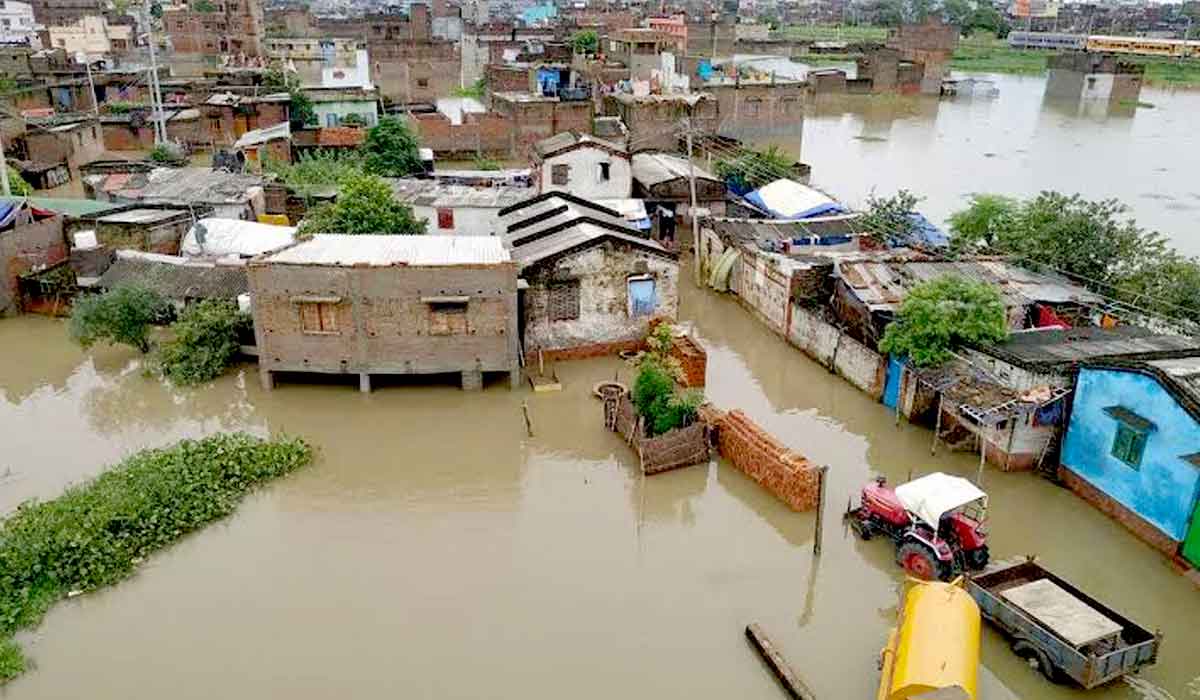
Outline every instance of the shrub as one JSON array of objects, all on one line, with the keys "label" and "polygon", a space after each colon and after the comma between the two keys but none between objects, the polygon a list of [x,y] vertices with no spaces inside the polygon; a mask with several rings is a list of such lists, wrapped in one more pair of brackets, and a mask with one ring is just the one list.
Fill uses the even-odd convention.
[{"label": "shrub", "polygon": [[165,163],[174,161],[179,159],[180,155],[168,144],[163,143],[155,146],[150,150],[148,156],[150,160],[156,163]]},{"label": "shrub", "polygon": [[360,174],[348,178],[342,182],[338,197],[334,204],[321,207],[309,213],[301,223],[301,233],[374,234],[426,234],[426,221],[415,217],[410,206],[396,200],[389,185],[380,178],[373,175]]},{"label": "shrub", "polygon": [[150,325],[164,321],[169,317],[170,307],[166,300],[154,291],[135,285],[127,285],[118,287],[99,295],[83,296],[75,300],[69,322],[69,331],[72,338],[86,349],[101,340],[116,344],[130,345],[144,354],[150,350]]},{"label": "shrub", "polygon": [[879,346],[883,352],[909,357],[918,366],[938,365],[950,359],[955,348],[963,345],[996,343],[1004,340],[1008,334],[1005,308],[998,290],[991,284],[954,275],[945,275],[917,285],[910,290],[901,305],[895,320],[888,324]]},{"label": "shrub", "polygon": [[206,300],[186,308],[178,321],[171,326],[174,338],[163,345],[159,353],[159,363],[162,375],[178,385],[192,385],[212,380],[219,376],[236,356],[239,348],[239,333],[250,326],[250,318],[238,310],[236,304],[226,301]]},{"label": "shrub", "polygon": [[396,117],[386,117],[369,130],[362,147],[365,154],[365,164],[369,172],[386,177],[403,177],[421,172],[424,167],[420,159],[418,142],[407,121]]},{"label": "shrub", "polygon": [[263,482],[289,473],[310,461],[312,450],[299,439],[265,440],[236,432],[180,442],[170,448],[141,451],[87,483],[68,488],[60,497],[50,501],[24,503],[0,525],[0,680],[7,680],[25,667],[18,648],[8,639],[16,630],[38,624],[49,606],[73,590],[92,590],[124,580],[144,557],[206,524],[231,514],[245,494]]},{"label": "shrub", "polygon": [[690,391],[680,394],[676,392],[675,383],[668,369],[650,359],[642,362],[633,388],[632,399],[639,414],[643,417],[650,436],[660,435],[674,429],[686,426],[694,420],[703,396],[699,393]]}]

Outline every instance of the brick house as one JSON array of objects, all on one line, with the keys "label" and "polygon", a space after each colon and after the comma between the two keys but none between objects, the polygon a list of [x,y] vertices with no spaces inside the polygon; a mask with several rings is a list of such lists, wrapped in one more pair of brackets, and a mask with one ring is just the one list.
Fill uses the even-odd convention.
[{"label": "brick house", "polygon": [[371,374],[425,374],[460,373],[463,389],[480,389],[484,373],[507,373],[511,387],[519,383],[516,268],[499,238],[404,235],[350,236],[321,234],[278,251],[255,258],[247,265],[261,377],[264,387],[271,389],[277,372],[313,372],[358,375],[361,391],[369,391]]},{"label": "brick house", "polygon": [[[68,249],[63,230],[63,217],[58,215],[36,221],[27,207],[17,212],[14,225],[0,232],[0,316],[16,314],[20,311],[19,277],[28,272],[58,264],[67,259]],[[11,204],[18,207],[23,205]]]},{"label": "brick house", "polygon": [[66,163],[73,176],[78,176],[81,166],[101,158],[104,148],[101,125],[94,117],[81,120],[27,130],[24,138],[26,150],[29,160],[39,163]]},{"label": "brick house", "polygon": [[207,126],[208,135],[214,145],[230,146],[246,132],[290,121],[290,96],[287,92],[256,96],[236,94],[232,92],[218,92],[209,96],[199,107]]},{"label": "brick house", "polygon": [[163,22],[174,52],[187,54],[265,56],[263,44],[264,34],[262,3],[257,0],[220,0],[212,11],[203,11],[187,4],[163,10]]},{"label": "brick house", "polygon": [[538,141],[566,131],[590,133],[593,110],[591,102],[587,100],[563,100],[558,97],[546,97],[526,92],[498,92],[492,94],[492,109],[508,121],[515,152],[520,152]]},{"label": "brick house", "polygon": [[527,355],[534,356],[539,350],[553,358],[590,357],[640,347],[653,318],[675,319],[678,312],[678,256],[656,242],[642,237],[617,212],[568,194],[554,192],[535,197],[500,212],[506,228],[505,241],[527,287],[520,292],[522,315],[521,335]]},{"label": "brick house", "polygon": [[658,95],[636,96],[625,93],[604,96],[604,111],[606,115],[619,117],[628,129],[631,150],[654,149],[673,151],[679,150],[682,131],[680,124],[691,115],[694,129],[708,133],[716,133],[721,117],[720,107],[716,98],[709,93],[695,93],[687,95]]},{"label": "brick house", "polygon": [[[155,146],[154,127],[150,110],[135,110],[130,112],[119,114],[102,114],[100,121],[102,129],[104,149],[112,151],[149,150]],[[209,141],[209,134],[200,111],[194,108],[171,109],[167,107],[165,123],[168,139],[175,142],[191,145],[207,145]]]}]

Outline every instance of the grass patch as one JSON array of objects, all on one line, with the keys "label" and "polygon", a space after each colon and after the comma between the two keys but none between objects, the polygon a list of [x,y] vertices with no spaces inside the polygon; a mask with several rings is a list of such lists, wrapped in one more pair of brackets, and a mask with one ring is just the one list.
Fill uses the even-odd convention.
[{"label": "grass patch", "polygon": [[830,41],[863,42],[863,41],[882,42],[887,38],[888,29],[884,27],[853,25],[789,25],[783,31],[788,38]]},{"label": "grass patch", "polygon": [[1046,71],[1048,58],[1053,52],[1033,49],[1024,50],[1010,48],[1000,40],[961,42],[952,57],[950,63],[951,68],[962,71],[1037,75]]},{"label": "grass patch", "polygon": [[36,626],[54,603],[74,591],[85,592],[112,585],[128,577],[145,557],[211,522],[231,514],[246,494],[262,483],[291,472],[310,461],[313,450],[300,439],[265,440],[235,432],[182,442],[168,448],[140,451],[90,482],[68,488],[60,497],[49,501],[24,503],[0,525],[0,684],[21,673],[26,665],[20,649],[10,638],[18,629]]}]

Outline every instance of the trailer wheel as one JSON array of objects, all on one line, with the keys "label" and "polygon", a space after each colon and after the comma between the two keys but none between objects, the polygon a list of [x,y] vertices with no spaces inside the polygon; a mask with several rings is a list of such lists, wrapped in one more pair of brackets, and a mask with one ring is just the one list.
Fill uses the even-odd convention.
[{"label": "trailer wheel", "polygon": [[1044,651],[1028,641],[1022,640],[1017,640],[1012,647],[1015,654],[1026,661],[1030,667],[1039,672],[1048,680],[1052,682],[1057,682],[1058,674],[1057,670]]},{"label": "trailer wheel", "polygon": [[943,578],[944,568],[941,563],[937,561],[935,554],[927,547],[916,542],[906,542],[897,549],[897,559],[901,566],[911,575],[922,580],[928,581]]}]

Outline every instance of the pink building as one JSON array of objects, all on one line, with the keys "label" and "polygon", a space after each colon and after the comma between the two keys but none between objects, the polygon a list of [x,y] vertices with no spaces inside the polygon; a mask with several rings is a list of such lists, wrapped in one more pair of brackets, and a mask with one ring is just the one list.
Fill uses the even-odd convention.
[{"label": "pink building", "polygon": [[649,28],[654,31],[663,33],[668,35],[674,39],[680,51],[683,51],[687,45],[687,30],[686,19],[684,15],[677,15],[670,17],[653,17],[648,20]]}]

